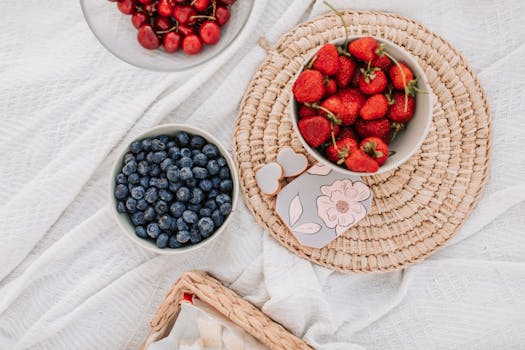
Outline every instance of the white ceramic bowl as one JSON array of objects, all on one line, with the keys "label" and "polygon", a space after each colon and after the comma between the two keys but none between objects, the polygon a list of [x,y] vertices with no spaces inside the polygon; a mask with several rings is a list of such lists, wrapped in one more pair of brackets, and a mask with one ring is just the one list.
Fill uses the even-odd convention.
[{"label": "white ceramic bowl", "polygon": [[[389,149],[397,153],[389,157],[385,163],[375,173],[354,172],[339,166],[331,162],[321,153],[307,144],[298,129],[297,101],[291,93],[291,117],[295,132],[306,150],[318,161],[326,165],[339,172],[357,176],[376,175],[394,170],[407,160],[419,149],[427,135],[432,122],[432,98],[431,89],[423,70],[414,58],[405,50],[399,46],[387,40],[381,38],[375,37],[378,42],[384,44],[386,51],[400,62],[403,62],[411,68],[416,78],[418,78],[417,85],[418,88],[429,93],[418,93],[416,96],[416,105],[414,117],[407,124],[406,128],[398,133],[394,141],[389,144]],[[344,39],[339,39],[331,41],[335,46],[344,43]],[[305,66],[318,50],[317,49],[305,59]],[[351,36],[349,42],[362,37],[363,36]],[[294,80],[300,75],[299,71]]]},{"label": "white ceramic bowl", "polygon": [[120,213],[116,210],[117,201],[114,195],[114,191],[116,184],[115,177],[121,170],[124,156],[129,150],[129,146],[124,149],[114,164],[111,173],[109,191],[110,202],[114,216],[118,224],[128,237],[142,247],[156,253],[164,254],[177,255],[198,249],[210,244],[214,240],[218,238],[224,231],[231,219],[235,214],[238,205],[239,185],[237,172],[233,161],[230,155],[217,139],[203,130],[195,127],[183,124],[165,124],[153,128],[138,136],[135,140],[162,135],[172,136],[176,131],[183,131],[191,134],[203,136],[209,143],[215,144],[218,148],[222,156],[226,159],[231,175],[233,184],[232,201],[232,211],[224,221],[222,225],[209,237],[194,245],[178,248],[158,248],[154,242],[137,236],[128,214]]},{"label": "white ceramic bowl", "polygon": [[150,70],[171,72],[182,71],[199,66],[216,56],[232,43],[244,27],[252,12],[254,0],[239,0],[231,6],[231,19],[221,29],[221,40],[215,45],[205,45],[202,51],[198,54],[189,56],[184,54],[181,50],[175,53],[167,53],[161,49],[153,50],[147,50],[140,45],[137,40],[137,29],[131,24],[131,16],[121,13],[117,7],[117,3],[104,0],[80,0],[81,8],[88,25],[99,41],[105,48],[117,57],[130,64]]}]

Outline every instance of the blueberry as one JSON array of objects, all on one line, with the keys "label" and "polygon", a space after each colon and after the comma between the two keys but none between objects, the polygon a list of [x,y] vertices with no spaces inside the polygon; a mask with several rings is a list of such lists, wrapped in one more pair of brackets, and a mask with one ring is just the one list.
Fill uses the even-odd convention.
[{"label": "blueberry", "polygon": [[159,164],[166,159],[167,159],[167,153],[164,151],[158,151],[154,153],[153,152],[152,160],[154,163]]},{"label": "blueberry", "polygon": [[217,160],[211,159],[213,160],[209,160],[206,167],[210,175],[217,175],[220,171],[220,167],[218,164]]},{"label": "blueberry", "polygon": [[[158,192],[156,188],[155,187],[151,187],[146,190],[144,197],[147,202],[152,204],[157,200],[158,196]],[[151,185],[151,181],[150,179],[150,183]]]},{"label": "blueberry", "polygon": [[124,199],[127,197],[128,193],[128,188],[127,186],[122,184],[118,184],[115,188],[114,194],[116,199]]},{"label": "blueberry", "polygon": [[197,204],[202,202],[205,198],[204,192],[199,188],[193,188],[191,195],[191,198],[189,202],[192,204]]},{"label": "blueberry", "polygon": [[179,148],[175,146],[170,148],[169,147],[168,153],[169,157],[173,159],[173,160],[177,160],[181,157],[181,153]]},{"label": "blueberry", "polygon": [[141,152],[142,148],[141,142],[139,141],[135,141],[130,144],[130,148],[131,152],[136,154],[140,152]]},{"label": "blueberry", "polygon": [[133,198],[132,197],[128,197],[126,201],[126,206],[128,213],[134,213],[137,211],[136,204],[137,206],[137,201]]},{"label": "blueberry", "polygon": [[223,180],[219,177],[214,177],[212,178],[213,188],[218,189],[219,189],[220,185],[220,182]]},{"label": "blueberry", "polygon": [[149,173],[150,169],[148,162],[143,160],[138,163],[137,170],[140,175],[146,175]]},{"label": "blueberry", "polygon": [[190,141],[190,139],[187,133],[182,131],[178,131],[180,132],[175,133],[174,139],[180,147],[185,147],[189,145]]},{"label": "blueberry", "polygon": [[192,170],[188,167],[182,167],[184,168],[180,169],[180,179],[184,181],[186,181],[192,178],[193,178],[193,174]]},{"label": "blueberry", "polygon": [[183,148],[179,151],[181,151],[181,154],[184,159],[184,157],[191,158],[192,156],[192,151],[188,148]]},{"label": "blueberry", "polygon": [[131,195],[132,197],[138,200],[143,198],[145,194],[145,190],[143,187],[139,186],[132,188]]},{"label": "blueberry", "polygon": [[154,151],[162,151],[165,149],[165,145],[160,139],[156,138],[152,140],[151,146],[151,150]]},{"label": "blueberry", "polygon": [[143,238],[148,238],[146,230],[143,226],[136,226],[135,228],[135,232],[138,237]]},{"label": "blueberry", "polygon": [[169,158],[167,158],[161,162],[160,166],[161,170],[165,171],[167,168],[175,163],[173,159]]},{"label": "blueberry", "polygon": [[214,226],[214,224],[211,218],[207,217],[202,217],[198,222],[198,227],[200,235],[205,238],[211,236],[209,235],[213,232]]},{"label": "blueberry", "polygon": [[166,233],[164,232],[160,234],[156,240],[156,243],[157,247],[162,248],[166,248],[168,244],[169,239],[169,235]]},{"label": "blueberry", "polygon": [[208,142],[203,137],[198,135],[194,135],[191,139],[190,143],[190,147],[194,149],[202,149],[202,147]]},{"label": "blueberry", "polygon": [[163,200],[167,202],[171,202],[173,199],[173,195],[169,190],[165,189],[161,189],[159,192],[159,197]]},{"label": "blueberry", "polygon": [[185,202],[189,201],[191,197],[190,190],[186,187],[181,187],[176,193],[177,200],[178,200],[181,202]]},{"label": "blueberry", "polygon": [[192,169],[193,175],[196,179],[206,179],[208,176],[208,172],[205,168],[201,167],[195,167]]},{"label": "blueberry", "polygon": [[180,231],[189,230],[189,226],[188,225],[184,220],[182,217],[177,219],[176,224],[177,229],[180,233]]},{"label": "blueberry", "polygon": [[205,207],[211,210],[212,211],[216,210],[218,207],[216,203],[213,199],[210,199],[205,202]]},{"label": "blueberry", "polygon": [[203,153],[199,150],[197,149],[193,149],[191,150],[192,158],[196,156],[197,155]]},{"label": "blueberry", "polygon": [[187,230],[181,230],[183,231],[179,231],[176,236],[177,241],[182,244],[187,243],[190,239],[190,232]]},{"label": "blueberry", "polygon": [[172,193],[176,193],[178,189],[182,187],[182,183],[180,182],[171,182],[169,185],[169,189]]},{"label": "blueberry", "polygon": [[163,230],[170,230],[172,225],[172,217],[171,217],[168,215],[162,215],[159,219],[158,223],[159,227]]},{"label": "blueberry", "polygon": [[149,151],[151,148],[152,144],[152,140],[150,138],[146,138],[141,141],[142,149],[145,151]]},{"label": "blueberry", "polygon": [[124,155],[123,160],[124,164],[126,164],[132,161],[133,161],[137,160],[135,159],[135,155],[129,152]]},{"label": "blueberry", "polygon": [[173,235],[169,237],[168,247],[173,248],[178,248],[182,247],[182,245],[181,243],[177,241],[176,235]]},{"label": "blueberry", "polygon": [[222,167],[226,166],[227,162],[225,158],[224,157],[220,157],[217,161],[218,165],[221,167]]},{"label": "blueberry", "polygon": [[147,176],[143,176],[142,178],[141,176],[139,183],[142,187],[147,188],[149,188],[149,184],[150,178]]},{"label": "blueberry", "polygon": [[122,169],[122,173],[128,176],[131,174],[136,172],[137,168],[137,164],[135,160],[131,160],[131,161],[126,163],[123,167]]},{"label": "blueberry", "polygon": [[135,226],[144,224],[145,222],[144,212],[138,211],[131,215],[131,220],[132,222]]},{"label": "blueberry", "polygon": [[190,210],[187,210],[183,212],[183,216],[182,216],[185,222],[189,224],[193,224],[197,222],[198,220],[198,216],[195,212]]},{"label": "blueberry", "polygon": [[136,155],[136,160],[137,162],[144,161],[145,159],[145,152],[141,152]]},{"label": "blueberry", "polygon": [[179,167],[184,168],[182,167],[187,167],[191,168],[193,166],[193,162],[192,158],[188,157],[182,157],[178,162]]},{"label": "blueberry", "polygon": [[119,213],[125,213],[127,212],[125,203],[122,201],[118,201],[117,204],[116,208]]},{"label": "blueberry", "polygon": [[231,203],[231,197],[229,195],[225,194],[219,194],[215,199],[215,200],[219,206],[225,203]]},{"label": "blueberry", "polygon": [[187,209],[196,213],[197,213],[202,209],[202,205],[200,204],[188,204]]},{"label": "blueberry", "polygon": [[224,221],[223,215],[221,214],[220,210],[216,209],[218,210],[213,211],[211,218],[215,227],[217,228],[217,227],[221,226]]},{"label": "blueberry", "polygon": [[147,234],[152,238],[156,238],[158,237],[160,233],[160,229],[157,223],[149,223],[147,227]]},{"label": "blueberry", "polygon": [[214,189],[209,192],[207,197],[209,198],[207,199],[212,199],[217,197],[219,195],[219,191],[218,191],[215,189]]},{"label": "blueberry", "polygon": [[195,178],[191,178],[187,180],[186,179],[185,183],[187,186],[187,187],[191,188],[195,188],[197,185],[197,180]]},{"label": "blueberry", "polygon": [[144,210],[144,216],[145,220],[149,221],[153,221],[156,217],[157,214],[153,207],[149,207]]},{"label": "blueberry", "polygon": [[169,183],[167,179],[165,178],[160,178],[157,183],[157,188],[161,189],[165,189],[169,187]]},{"label": "blueberry", "polygon": [[202,217],[211,217],[212,214],[212,210],[208,208],[201,208],[199,211],[199,215]]},{"label": "blueberry", "polygon": [[132,174],[128,176],[128,182],[131,184],[135,185],[139,184],[140,180],[140,176],[136,173],[132,173]]},{"label": "blueberry", "polygon": [[155,207],[155,211],[159,214],[163,214],[167,212],[168,210],[168,205],[165,201],[161,200],[160,200],[156,202]]},{"label": "blueberry", "polygon": [[148,163],[152,163],[153,156],[153,152],[148,152],[146,155],[146,160]]},{"label": "blueberry", "polygon": [[229,168],[227,167],[221,167],[219,173],[219,177],[222,179],[229,179],[231,178]]},{"label": "blueberry", "polygon": [[152,165],[154,166],[150,166],[150,170],[149,175],[155,177],[159,176],[160,172],[161,171],[159,166],[156,164]]},{"label": "blueberry", "polygon": [[225,203],[220,205],[219,210],[223,216],[226,216],[231,213],[232,209],[232,204],[229,203]]},{"label": "blueberry", "polygon": [[202,152],[210,159],[214,159],[218,157],[219,156],[219,152],[218,147],[213,144],[207,144],[202,148]]},{"label": "blueberry", "polygon": [[161,135],[157,137],[159,140],[165,144],[169,142],[169,136],[165,135]]},{"label": "blueberry", "polygon": [[211,191],[212,187],[213,189],[213,184],[211,180],[205,179],[204,179],[199,182],[199,187],[202,191],[207,192]]},{"label": "blueberry", "polygon": [[203,154],[199,152],[199,153],[194,156],[193,157],[193,164],[197,166],[204,167],[207,165],[208,161],[207,157]]},{"label": "blueberry", "polygon": [[176,146],[176,142],[172,140],[170,142],[169,140],[166,144],[166,148],[168,148],[168,149]]},{"label": "blueberry", "polygon": [[220,191],[227,193],[231,193],[233,189],[233,182],[230,180],[222,180],[219,186]]},{"label": "blueberry", "polygon": [[179,181],[180,177],[180,171],[178,167],[174,165],[171,165],[166,168],[166,176],[169,181],[174,182]]},{"label": "blueberry", "polygon": [[201,241],[202,239],[197,225],[193,225],[190,232],[190,239],[192,244],[195,244]]},{"label": "blueberry", "polygon": [[141,199],[137,201],[137,205],[136,206],[138,210],[144,211],[149,206],[147,201],[145,199]]},{"label": "blueberry", "polygon": [[122,173],[119,173],[116,177],[115,179],[117,184],[127,184],[128,181],[127,176]]}]

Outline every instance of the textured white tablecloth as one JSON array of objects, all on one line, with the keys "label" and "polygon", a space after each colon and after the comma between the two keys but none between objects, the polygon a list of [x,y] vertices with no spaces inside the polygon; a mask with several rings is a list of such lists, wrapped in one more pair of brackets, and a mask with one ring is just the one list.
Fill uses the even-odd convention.
[{"label": "textured white tablecloth", "polygon": [[111,216],[108,200],[108,173],[118,151],[139,133],[162,122],[188,122],[211,131],[230,148],[236,108],[255,69],[266,55],[255,43],[261,34],[273,41],[309,15],[326,12],[325,6],[308,2],[256,0],[256,8],[246,30],[224,54],[205,69],[184,76],[144,71],[127,65],[108,53],[96,40],[83,20],[78,1],[3,0],[0,10],[0,190],[0,349],[136,349],[148,332],[148,322],[170,285],[184,271],[195,268],[208,270],[295,333],[322,349],[525,349],[525,157],[522,149],[525,142],[525,8],[523,0],[349,1],[332,1],[340,7],[394,11],[414,18],[445,37],[467,57],[487,91],[493,115],[493,148],[490,179],[484,196],[466,225],[444,249],[417,265],[403,271],[372,275],[343,275],[311,264],[289,253],[259,227],[243,206],[222,240],[208,249],[183,258],[157,256],[137,247],[120,232]]}]

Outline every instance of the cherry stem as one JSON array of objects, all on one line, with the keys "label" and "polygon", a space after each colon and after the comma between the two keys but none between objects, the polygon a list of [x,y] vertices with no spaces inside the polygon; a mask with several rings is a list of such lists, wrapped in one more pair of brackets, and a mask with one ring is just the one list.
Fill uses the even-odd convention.
[{"label": "cherry stem", "polygon": [[402,67],[398,61],[391,55],[387,52],[383,51],[384,56],[385,55],[393,61],[399,69],[401,73],[403,81],[405,96],[404,112],[407,112],[408,108],[408,96],[409,92],[408,89],[408,85],[406,81],[406,76],[404,71]]},{"label": "cherry stem", "polygon": [[156,34],[164,34],[174,31],[178,31],[178,23],[176,23],[176,25],[169,29],[162,31],[156,31]]},{"label": "cherry stem", "polygon": [[215,19],[216,13],[216,0],[213,0],[212,5],[212,15]]},{"label": "cherry stem", "polygon": [[348,44],[349,40],[348,29],[343,17],[341,13],[332,5],[326,1],[323,1],[324,4],[328,7],[338,16],[342,23],[343,27],[345,31],[345,46]]},{"label": "cherry stem", "polygon": [[203,15],[194,15],[196,16],[191,16],[190,18],[191,20],[196,19],[200,19],[200,18],[213,20],[214,22],[216,19],[216,17],[209,16]]}]

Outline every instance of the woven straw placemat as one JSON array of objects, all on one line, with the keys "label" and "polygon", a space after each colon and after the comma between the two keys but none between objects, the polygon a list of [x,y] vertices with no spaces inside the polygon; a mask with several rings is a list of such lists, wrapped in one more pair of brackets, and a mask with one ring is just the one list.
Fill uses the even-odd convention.
[{"label": "woven straw placemat", "polygon": [[[327,14],[299,25],[281,38],[274,47],[269,49],[267,58],[257,70],[241,103],[234,136],[234,149],[242,187],[247,205],[261,225],[265,227],[275,239],[294,253],[311,261],[335,270],[346,272],[374,272],[398,269],[421,260],[441,246],[460,228],[479,199],[488,176],[488,165],[491,142],[490,114],[485,94],[477,78],[460,53],[445,40],[414,21],[395,14],[378,12],[344,11],[343,15],[350,35],[371,35],[385,38],[403,47],[416,57],[425,72],[434,94],[433,125],[421,149],[409,160],[393,172],[362,178],[370,186],[373,196],[373,211],[355,226],[323,248],[318,249],[301,246],[274,212],[275,198],[263,195],[256,184],[255,172],[265,164],[275,160],[278,150],[284,146],[290,146],[298,152],[306,153],[293,131],[289,113],[291,83],[297,72],[303,68],[305,57],[325,42],[344,37],[344,28],[336,14]],[[315,159],[309,158],[311,165]]]}]

